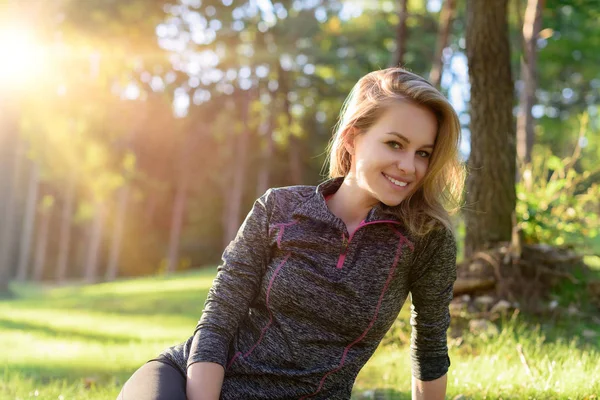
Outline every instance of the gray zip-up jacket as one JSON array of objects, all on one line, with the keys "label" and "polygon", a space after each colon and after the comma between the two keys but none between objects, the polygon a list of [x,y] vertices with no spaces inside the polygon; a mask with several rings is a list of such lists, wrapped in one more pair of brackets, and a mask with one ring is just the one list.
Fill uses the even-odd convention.
[{"label": "gray zip-up jacket", "polygon": [[340,187],[343,177],[324,182],[317,187],[301,186],[271,189],[257,200],[235,238],[226,249],[194,334],[185,342],[165,350],[161,355],[179,367],[185,376],[187,366],[197,362],[215,362],[226,369],[220,399],[349,399],[356,376],[372,355],[397,316],[410,291],[412,300],[411,319],[412,330],[411,343],[412,373],[418,380],[433,380],[445,374],[450,366],[446,338],[450,318],[448,308],[456,275],[456,243],[451,230],[440,229],[416,241],[383,203],[374,207],[355,232],[349,234],[344,223],[329,211],[324,199]]}]

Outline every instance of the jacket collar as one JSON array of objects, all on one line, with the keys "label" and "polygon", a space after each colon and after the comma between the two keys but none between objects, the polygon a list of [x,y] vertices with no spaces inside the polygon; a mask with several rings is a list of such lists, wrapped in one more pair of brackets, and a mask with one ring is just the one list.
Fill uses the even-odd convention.
[{"label": "jacket collar", "polygon": [[[319,220],[326,223],[336,225],[341,229],[345,229],[345,224],[328,209],[325,199],[326,197],[335,193],[343,183],[345,177],[338,177],[329,179],[323,182],[316,187],[314,193],[303,202],[294,212],[295,217],[304,217]],[[370,210],[364,221],[371,222],[382,220],[388,221],[391,220],[400,222],[394,211],[394,208],[386,205],[380,202]]]}]

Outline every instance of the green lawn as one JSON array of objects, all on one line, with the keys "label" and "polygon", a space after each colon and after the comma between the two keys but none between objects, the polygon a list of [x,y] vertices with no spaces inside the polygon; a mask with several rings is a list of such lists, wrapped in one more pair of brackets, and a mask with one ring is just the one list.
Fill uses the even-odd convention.
[{"label": "green lawn", "polygon": [[[215,273],[215,268],[166,278],[158,277],[76,287],[52,288],[24,285],[16,286],[19,299],[0,301],[0,366],[0,399],[115,399],[122,384],[136,368],[166,347],[185,340],[193,331],[201,312],[204,300]],[[467,398],[593,399],[600,394],[600,336],[586,338],[580,334],[585,328],[600,333],[600,328],[586,317],[573,317],[567,322],[536,324],[524,316],[505,322],[498,336],[488,338],[465,335],[461,345],[450,342],[452,365],[449,375],[448,399],[462,393]],[[355,399],[408,399],[410,390],[410,372],[407,346],[386,337],[387,346],[381,346],[357,378],[355,389]],[[527,374],[516,349],[521,344],[532,374]],[[389,332],[405,338],[409,331],[406,325],[400,324]],[[400,317],[406,319],[406,306]]]}]

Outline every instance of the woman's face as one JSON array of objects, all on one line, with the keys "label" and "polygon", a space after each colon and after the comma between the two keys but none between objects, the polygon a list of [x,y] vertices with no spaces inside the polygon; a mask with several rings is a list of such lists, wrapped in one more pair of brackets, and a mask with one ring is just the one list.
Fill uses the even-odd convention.
[{"label": "woman's face", "polygon": [[434,146],[438,129],[435,115],[426,108],[406,102],[394,104],[388,107],[372,127],[365,132],[355,135],[353,143],[347,147],[352,155],[352,161],[351,170],[347,177],[366,196],[365,200],[373,205],[381,202],[389,206],[395,206],[401,203],[409,193],[413,192],[426,173]]}]

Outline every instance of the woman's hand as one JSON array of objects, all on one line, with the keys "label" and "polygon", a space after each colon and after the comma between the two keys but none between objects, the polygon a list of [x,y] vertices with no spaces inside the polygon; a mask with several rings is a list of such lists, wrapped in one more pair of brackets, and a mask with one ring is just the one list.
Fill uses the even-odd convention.
[{"label": "woman's hand", "polygon": [[224,377],[224,369],[220,364],[208,362],[200,362],[190,365],[187,370],[186,395],[188,400],[219,400],[222,385]]}]

